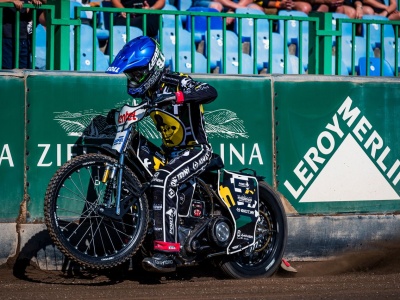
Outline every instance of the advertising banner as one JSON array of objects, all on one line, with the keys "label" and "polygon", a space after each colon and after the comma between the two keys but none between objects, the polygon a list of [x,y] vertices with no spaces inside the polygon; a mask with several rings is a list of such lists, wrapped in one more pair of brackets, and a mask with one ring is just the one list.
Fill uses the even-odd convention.
[{"label": "advertising banner", "polygon": [[331,76],[325,79],[313,77],[300,81],[278,81],[274,83],[275,101],[277,168],[278,189],[290,202],[299,213],[378,212],[398,211],[400,207],[400,154],[399,150],[400,130],[400,86],[396,80],[354,79],[344,82],[333,80]]},{"label": "advertising banner", "polygon": [[[94,140],[108,142],[113,139],[114,129],[104,121],[109,109],[121,107],[125,103],[133,103],[126,91],[126,79],[124,75],[119,76],[104,74],[63,72],[43,73],[29,73],[26,84],[30,90],[28,94],[28,119],[27,132],[30,137],[26,144],[30,154],[27,158],[27,180],[29,184],[28,192],[31,198],[28,208],[31,221],[43,218],[43,201],[48,182],[57,169],[79,150],[73,146],[82,142],[82,136],[86,142]],[[264,77],[254,77],[242,78],[233,76],[224,78],[217,76],[199,76],[193,76],[196,80],[208,82],[217,89],[219,96],[217,100],[204,106],[204,115],[209,139],[215,152],[221,155],[227,169],[239,170],[247,167],[255,170],[272,182],[272,130],[271,101],[265,95],[271,95],[269,81]],[[140,131],[157,145],[161,145],[161,139],[149,117],[139,124]]]},{"label": "advertising banner", "polygon": [[0,97],[0,114],[2,125],[2,130],[0,130],[0,222],[14,222],[18,216],[20,205],[23,201],[24,197],[24,149],[25,135],[24,131],[25,125],[25,91],[23,73],[12,73],[0,72],[0,74],[4,74],[8,76],[0,76],[0,84],[1,88]]},{"label": "advertising banner", "polygon": [[92,75],[88,73],[59,72],[39,73],[29,73],[27,80],[27,85],[30,90],[27,100],[29,107],[27,113],[29,120],[27,131],[30,137],[26,144],[30,154],[27,159],[27,164],[29,168],[27,172],[27,180],[29,184],[28,192],[31,198],[28,208],[31,220],[43,218],[43,204],[46,188],[51,178],[58,168],[79,151],[74,145],[81,143],[83,134],[88,139],[108,140],[110,129],[105,121],[105,117],[110,109],[133,102],[126,93],[126,83],[120,76],[111,76],[104,74]]}]

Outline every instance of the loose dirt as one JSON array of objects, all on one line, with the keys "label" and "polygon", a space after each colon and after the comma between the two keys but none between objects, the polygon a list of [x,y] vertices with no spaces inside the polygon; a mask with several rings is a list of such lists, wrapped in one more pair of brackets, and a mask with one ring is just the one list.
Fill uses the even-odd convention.
[{"label": "loose dirt", "polygon": [[112,272],[99,273],[83,271],[49,271],[38,269],[30,262],[19,261],[11,267],[6,265],[0,266],[0,299],[115,299],[295,299],[400,299],[400,243],[370,245],[367,250],[345,254],[325,261],[313,262],[291,262],[292,266],[297,269],[297,273],[291,273],[280,270],[272,277],[241,280],[224,279],[219,272],[209,265],[192,268],[184,268],[169,276],[160,276],[121,268]]}]

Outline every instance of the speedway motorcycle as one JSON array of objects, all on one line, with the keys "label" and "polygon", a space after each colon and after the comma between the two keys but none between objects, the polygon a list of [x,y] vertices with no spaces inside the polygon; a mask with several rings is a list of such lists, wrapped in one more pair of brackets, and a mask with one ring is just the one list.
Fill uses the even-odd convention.
[{"label": "speedway motorcycle", "polygon": [[[154,106],[150,101],[144,101],[138,105],[124,105],[119,111],[115,111],[115,119],[117,130],[112,147],[86,144],[82,145],[87,151],[71,159],[58,169],[48,184],[44,204],[45,222],[53,242],[66,257],[86,268],[107,269],[120,265],[133,257],[144,257],[151,255],[153,231],[152,212],[153,206],[150,194],[149,183],[157,169],[166,162],[163,151],[155,145],[139,132],[138,125]],[[278,195],[255,171],[248,169],[235,172],[224,169],[222,159],[214,153],[211,162],[206,170],[200,175],[186,182],[179,187],[178,234],[181,249],[175,260],[178,267],[197,265],[209,259],[227,275],[232,278],[247,278],[259,276],[272,276],[280,266],[287,239],[287,223],[286,216]]]}]

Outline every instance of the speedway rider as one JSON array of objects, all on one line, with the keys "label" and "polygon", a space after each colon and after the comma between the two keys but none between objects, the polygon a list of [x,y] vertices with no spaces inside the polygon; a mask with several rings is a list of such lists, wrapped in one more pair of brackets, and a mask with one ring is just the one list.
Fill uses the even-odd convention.
[{"label": "speedway rider", "polygon": [[153,202],[154,218],[154,253],[152,257],[145,258],[142,263],[143,267],[148,271],[169,272],[175,271],[176,267],[174,257],[180,250],[177,231],[178,207],[178,197],[177,192],[179,185],[203,171],[210,162],[212,150],[206,136],[202,104],[211,103],[217,96],[217,91],[211,86],[205,83],[195,81],[187,75],[178,73],[171,73],[165,69],[165,58],[158,43],[152,38],[145,36],[140,36],[128,42],[118,54],[112,64],[106,72],[112,74],[119,74],[123,72],[128,78],[127,84],[128,94],[135,98],[149,98],[154,106],[150,111],[150,115],[157,129],[161,134],[167,162],[156,171],[150,184]]}]

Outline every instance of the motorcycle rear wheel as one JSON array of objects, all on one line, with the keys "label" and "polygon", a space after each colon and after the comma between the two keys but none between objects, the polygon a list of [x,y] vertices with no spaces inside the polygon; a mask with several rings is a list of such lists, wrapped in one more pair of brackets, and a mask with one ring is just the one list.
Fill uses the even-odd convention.
[{"label": "motorcycle rear wheel", "polygon": [[246,250],[236,254],[230,255],[220,262],[220,268],[226,275],[232,278],[241,279],[264,276],[265,277],[270,277],[277,271],[281,263],[287,240],[287,221],[284,209],[277,193],[264,181],[259,181],[259,205],[260,219],[257,225],[256,232],[256,242],[254,251],[250,252]]},{"label": "motorcycle rear wheel", "polygon": [[[120,265],[131,257],[137,250],[141,244],[146,234],[149,217],[148,206],[146,196],[136,197],[126,213],[119,219],[107,217],[99,212],[107,206],[104,197],[108,184],[101,181],[105,170],[105,164],[114,165],[118,163],[114,158],[100,154],[85,154],[74,158],[63,165],[52,178],[48,186],[45,197],[44,208],[45,224],[54,243],[65,256],[83,266],[96,269],[105,269]],[[139,191],[141,184],[135,175],[129,168],[125,167],[123,173],[123,180],[121,192],[121,200]],[[113,200],[116,193],[114,188],[109,187],[107,192]],[[111,201],[111,207],[115,207],[115,202]]]}]

